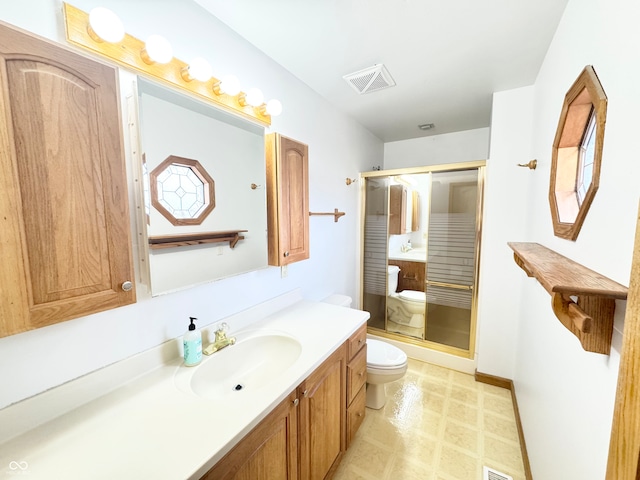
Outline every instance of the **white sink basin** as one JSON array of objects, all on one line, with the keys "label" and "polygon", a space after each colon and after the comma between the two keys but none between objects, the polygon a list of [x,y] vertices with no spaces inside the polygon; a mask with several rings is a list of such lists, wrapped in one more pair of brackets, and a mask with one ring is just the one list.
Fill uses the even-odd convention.
[{"label": "white sink basin", "polygon": [[204,356],[202,363],[194,367],[181,366],[176,373],[175,379],[176,385],[179,389],[188,393],[193,393],[203,398],[216,399],[230,395],[242,395],[248,392],[253,392],[271,382],[291,366],[299,358],[301,351],[301,345],[299,341],[288,335],[277,333],[258,333],[245,338],[237,337],[237,342],[209,356]]}]

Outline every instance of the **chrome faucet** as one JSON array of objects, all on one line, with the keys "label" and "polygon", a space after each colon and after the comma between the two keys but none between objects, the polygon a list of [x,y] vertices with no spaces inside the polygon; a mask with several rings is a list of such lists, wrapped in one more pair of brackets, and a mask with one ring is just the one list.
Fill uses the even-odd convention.
[{"label": "chrome faucet", "polygon": [[212,343],[203,350],[203,354],[210,355],[226,347],[226,346],[233,345],[236,341],[236,337],[227,337],[226,333],[229,327],[227,323],[222,323],[219,327],[215,332],[215,338],[213,343]]}]

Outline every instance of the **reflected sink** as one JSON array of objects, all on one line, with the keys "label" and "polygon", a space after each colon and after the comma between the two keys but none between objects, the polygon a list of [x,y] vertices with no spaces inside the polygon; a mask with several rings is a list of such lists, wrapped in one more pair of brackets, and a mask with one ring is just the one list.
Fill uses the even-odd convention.
[{"label": "reflected sink", "polygon": [[267,333],[250,336],[246,338],[237,337],[236,344],[227,347],[209,356],[204,356],[202,363],[195,367],[189,367],[181,366],[176,373],[175,380],[178,388],[188,393],[193,393],[203,398],[216,399],[229,395],[236,395],[246,392],[254,391],[273,381],[292,365],[299,358],[301,351],[301,344],[295,338],[282,334]]}]

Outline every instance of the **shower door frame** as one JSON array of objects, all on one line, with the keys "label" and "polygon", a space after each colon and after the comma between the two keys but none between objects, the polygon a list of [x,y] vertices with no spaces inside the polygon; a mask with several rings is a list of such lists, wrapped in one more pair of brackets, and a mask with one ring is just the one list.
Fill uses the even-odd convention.
[{"label": "shower door frame", "polygon": [[[481,254],[482,221],[484,205],[484,189],[486,169],[486,160],[475,161],[385,170],[378,170],[360,173],[360,202],[361,206],[360,235],[360,291],[358,308],[364,308],[364,262],[365,240],[366,202],[366,179],[402,175],[422,174],[471,170],[477,170],[478,176],[478,195],[476,209],[475,249],[476,255],[473,287],[472,292],[470,336],[469,341],[469,349],[467,350],[410,336],[386,331],[387,313],[385,306],[385,330],[368,326],[367,332],[382,337],[454,355],[459,357],[473,359],[475,355],[477,329],[478,297],[478,288]],[[387,225],[387,266],[388,264],[388,229]],[[428,321],[425,314],[425,333]],[[425,261],[425,277],[428,264]],[[431,190],[429,196],[429,204],[431,201]]]}]

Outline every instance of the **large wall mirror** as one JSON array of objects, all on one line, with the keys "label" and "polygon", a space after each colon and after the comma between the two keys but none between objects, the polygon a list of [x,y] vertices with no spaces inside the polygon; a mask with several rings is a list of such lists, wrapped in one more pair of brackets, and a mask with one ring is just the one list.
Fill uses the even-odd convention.
[{"label": "large wall mirror", "polygon": [[[264,128],[185,95],[138,77],[138,118],[140,139],[147,241],[151,244],[148,250],[149,282],[153,296],[267,267],[267,234],[264,141]],[[176,239],[159,248],[156,239]]]}]

